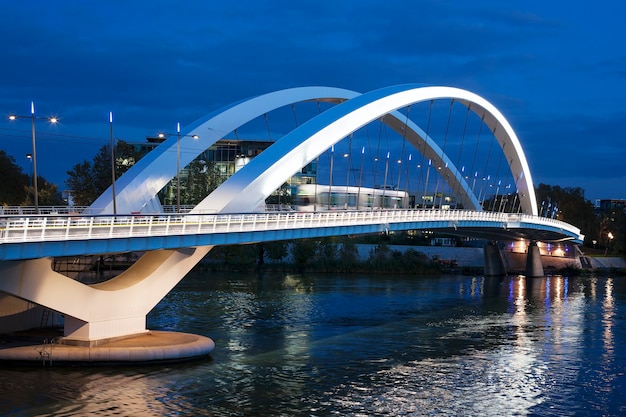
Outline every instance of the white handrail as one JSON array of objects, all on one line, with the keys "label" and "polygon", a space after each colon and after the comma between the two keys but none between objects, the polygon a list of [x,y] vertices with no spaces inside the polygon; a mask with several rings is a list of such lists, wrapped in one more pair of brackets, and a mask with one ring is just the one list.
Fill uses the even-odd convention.
[{"label": "white handrail", "polygon": [[572,225],[553,219],[522,214],[459,210],[435,210],[431,209],[413,210],[400,209],[393,210],[333,211],[316,213],[312,212],[282,212],[247,214],[181,214],[137,215],[78,217],[74,215],[34,216],[8,216],[0,217],[0,243],[116,238],[129,238],[135,236],[156,236],[225,233],[255,230],[275,230],[291,228],[303,228],[330,227],[340,225],[375,224],[385,224],[415,221],[457,222],[462,221],[484,221],[501,223],[505,227],[512,224],[528,223],[539,229],[543,227],[559,228],[569,233],[579,235],[580,231]]}]

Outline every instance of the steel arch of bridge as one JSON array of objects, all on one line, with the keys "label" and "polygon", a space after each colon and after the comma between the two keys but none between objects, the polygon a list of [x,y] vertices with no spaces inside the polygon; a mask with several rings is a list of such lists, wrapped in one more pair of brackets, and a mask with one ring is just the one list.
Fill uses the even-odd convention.
[{"label": "steel arch of bridge", "polygon": [[[300,169],[328,148],[367,123],[380,118],[398,133],[406,127],[402,135],[428,158],[443,168],[441,175],[452,189],[459,190],[469,209],[481,209],[478,200],[457,168],[432,139],[412,121],[406,119],[395,110],[412,104],[436,99],[449,98],[461,103],[477,114],[493,133],[505,155],[516,184],[523,213],[537,215],[537,206],[531,174],[521,144],[509,123],[493,105],[478,95],[458,88],[415,84],[388,87],[363,94],[348,90],[328,87],[306,87],[281,90],[231,104],[200,119],[184,130],[180,139],[187,152],[180,156],[180,165],[185,166],[209,147],[227,134],[253,119],[275,109],[301,101],[319,100],[342,103],[322,113],[290,132],[267,149],[229,179],[196,207],[193,211],[216,212],[248,212],[259,206],[266,197]],[[161,144],[142,159],[117,181],[116,201],[119,214],[140,211],[156,200],[156,195],[175,175],[177,137],[173,136]],[[113,196],[110,188],[92,204],[92,213],[113,214]],[[198,135],[201,139],[193,140],[192,135]]]},{"label": "steel arch of bridge", "polygon": [[[231,177],[196,207],[194,211],[224,212],[229,213],[250,211],[262,204],[265,198],[300,169],[330,147],[361,127],[402,107],[421,102],[445,98],[455,99],[480,116],[485,124],[491,129],[507,159],[518,190],[522,212],[537,215],[537,205],[530,172],[520,143],[513,129],[501,113],[490,103],[476,94],[457,88],[409,84],[384,88],[357,96],[322,113],[283,137]],[[420,139],[420,134],[413,127],[408,138],[414,145],[423,140],[427,146],[426,157],[433,156],[435,160],[444,162],[441,176],[448,181],[452,180],[451,188],[456,190],[455,184],[460,184],[464,194],[472,203],[473,209],[480,209],[479,204],[458,170],[429,137]]]}]

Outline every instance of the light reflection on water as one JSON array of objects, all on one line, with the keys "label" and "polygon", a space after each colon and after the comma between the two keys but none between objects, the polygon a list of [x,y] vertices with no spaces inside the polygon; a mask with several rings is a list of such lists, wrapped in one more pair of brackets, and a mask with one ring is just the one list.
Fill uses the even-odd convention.
[{"label": "light reflection on water", "polygon": [[212,337],[217,345],[210,359],[175,365],[116,368],[5,368],[0,374],[0,415],[111,416],[157,415],[161,416],[278,415],[324,416],[329,415],[494,415],[618,415],[626,410],[624,375],[626,356],[617,346],[624,346],[623,312],[626,306],[626,284],[614,278],[569,278],[565,277],[525,278],[366,276],[233,275],[190,275],[150,314],[149,328],[194,332]]}]

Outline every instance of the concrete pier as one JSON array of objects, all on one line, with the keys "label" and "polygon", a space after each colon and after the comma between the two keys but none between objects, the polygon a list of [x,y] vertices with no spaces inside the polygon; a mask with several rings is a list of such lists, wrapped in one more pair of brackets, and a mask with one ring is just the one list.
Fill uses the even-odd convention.
[{"label": "concrete pier", "polygon": [[149,331],[143,334],[109,341],[93,346],[82,346],[58,343],[55,337],[43,339],[38,343],[33,342],[36,336],[18,338],[0,345],[0,363],[18,364],[53,365],[95,365],[118,364],[139,365],[160,362],[176,362],[207,356],[215,347],[213,340],[204,336],[186,333],[157,331]]},{"label": "concrete pier", "polygon": [[536,241],[534,241],[529,244],[527,251],[526,263],[525,274],[528,277],[539,277],[544,276],[544,272],[541,259],[540,251]]},{"label": "concrete pier", "polygon": [[504,264],[504,260],[501,252],[496,242],[488,242],[484,247],[484,274],[487,276],[504,276],[507,272]]}]

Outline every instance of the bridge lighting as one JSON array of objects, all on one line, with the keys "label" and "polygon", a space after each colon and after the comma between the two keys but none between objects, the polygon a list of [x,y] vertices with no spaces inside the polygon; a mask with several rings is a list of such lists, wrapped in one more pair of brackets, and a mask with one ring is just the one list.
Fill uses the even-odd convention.
[{"label": "bridge lighting", "polygon": [[14,121],[20,118],[26,118],[31,119],[32,152],[33,171],[32,178],[33,176],[34,197],[34,201],[36,213],[39,214],[38,188],[37,173],[37,164],[36,143],[35,120],[46,120],[51,123],[55,125],[59,121],[57,117],[35,117],[35,109],[34,102],[31,102],[31,114],[28,116],[23,116],[12,114],[8,116],[8,120]]}]

